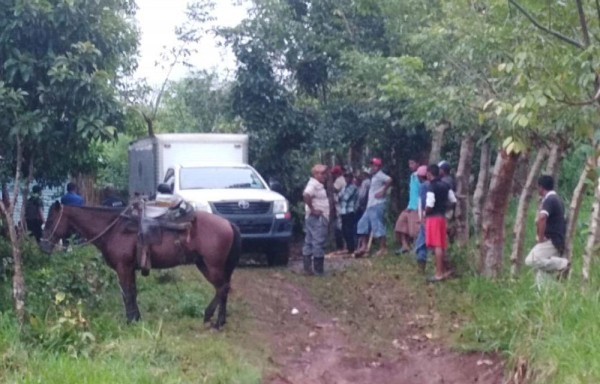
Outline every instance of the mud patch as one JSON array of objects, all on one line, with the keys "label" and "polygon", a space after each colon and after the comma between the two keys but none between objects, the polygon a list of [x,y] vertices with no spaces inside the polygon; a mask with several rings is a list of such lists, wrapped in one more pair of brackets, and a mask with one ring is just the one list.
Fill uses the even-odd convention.
[{"label": "mud patch", "polygon": [[[240,269],[234,275],[234,297],[249,303],[256,326],[256,342],[268,345],[271,352],[269,359],[272,367],[265,375],[265,383],[294,383],[373,383],[432,384],[471,383],[498,384],[502,382],[503,364],[498,357],[479,354],[460,354],[452,351],[423,334],[414,332],[414,325],[399,324],[393,339],[389,341],[389,348],[376,348],[357,337],[353,328],[340,319],[341,314],[330,313],[318,305],[304,285],[309,284],[314,277],[293,278],[280,271],[265,269]],[[333,270],[340,270],[355,261],[341,258],[334,264],[330,264]],[[404,310],[409,312],[410,306],[406,303]],[[291,270],[298,270],[298,265],[292,265]]]}]

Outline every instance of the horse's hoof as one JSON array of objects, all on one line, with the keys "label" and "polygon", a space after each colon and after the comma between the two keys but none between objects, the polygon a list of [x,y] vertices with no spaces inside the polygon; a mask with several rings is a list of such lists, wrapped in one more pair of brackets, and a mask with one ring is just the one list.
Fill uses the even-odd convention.
[{"label": "horse's hoof", "polygon": [[141,320],[141,316],[139,315],[128,318],[127,319],[127,324],[130,325],[131,325],[140,321]]}]

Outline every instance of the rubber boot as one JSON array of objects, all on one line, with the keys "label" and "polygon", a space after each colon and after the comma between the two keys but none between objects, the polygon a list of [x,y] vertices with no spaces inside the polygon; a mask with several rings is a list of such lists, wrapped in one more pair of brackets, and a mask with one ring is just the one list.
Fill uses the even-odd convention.
[{"label": "rubber boot", "polygon": [[310,255],[303,255],[303,265],[304,273],[308,275],[313,275],[314,273],[312,267],[312,256]]},{"label": "rubber boot", "polygon": [[313,261],[314,268],[315,274],[319,275],[323,275],[324,273],[324,258],[322,257],[320,258],[314,258]]}]

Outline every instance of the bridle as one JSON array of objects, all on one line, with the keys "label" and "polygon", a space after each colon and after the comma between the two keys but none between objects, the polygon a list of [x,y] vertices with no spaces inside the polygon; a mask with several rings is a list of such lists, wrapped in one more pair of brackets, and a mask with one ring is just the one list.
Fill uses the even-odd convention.
[{"label": "bridle", "polygon": [[[91,239],[86,241],[82,243],[76,245],[80,247],[90,244],[99,239],[103,236],[118,222],[122,215],[118,215],[104,230],[97,235]],[[52,244],[51,240],[53,237],[63,216],[63,210],[64,210],[62,205],[60,205],[60,211],[59,216],[48,238],[42,238],[41,240],[48,243]],[[128,205],[123,212],[127,211],[132,205]]]}]

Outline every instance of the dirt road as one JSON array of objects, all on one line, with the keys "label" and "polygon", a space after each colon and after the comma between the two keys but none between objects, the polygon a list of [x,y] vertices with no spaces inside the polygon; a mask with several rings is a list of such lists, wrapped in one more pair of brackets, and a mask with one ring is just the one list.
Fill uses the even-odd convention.
[{"label": "dirt road", "polygon": [[[269,358],[272,368],[266,375],[265,383],[286,384],[329,383],[333,384],[354,383],[383,384],[387,383],[414,384],[458,384],[468,383],[501,384],[503,367],[498,358],[477,354],[458,354],[424,335],[415,335],[410,326],[414,317],[409,299],[402,302],[404,317],[394,320],[398,323],[394,339],[389,341],[389,348],[375,348],[357,335],[353,328],[340,319],[341,314],[329,312],[319,304],[306,287],[316,277],[306,277],[270,269],[240,268],[234,276],[234,299],[247,301],[256,324],[255,342],[266,343],[271,353]],[[327,276],[333,284],[337,284],[336,276]],[[292,265],[291,270],[298,269],[298,265]],[[353,261],[344,261],[343,267]]]}]

